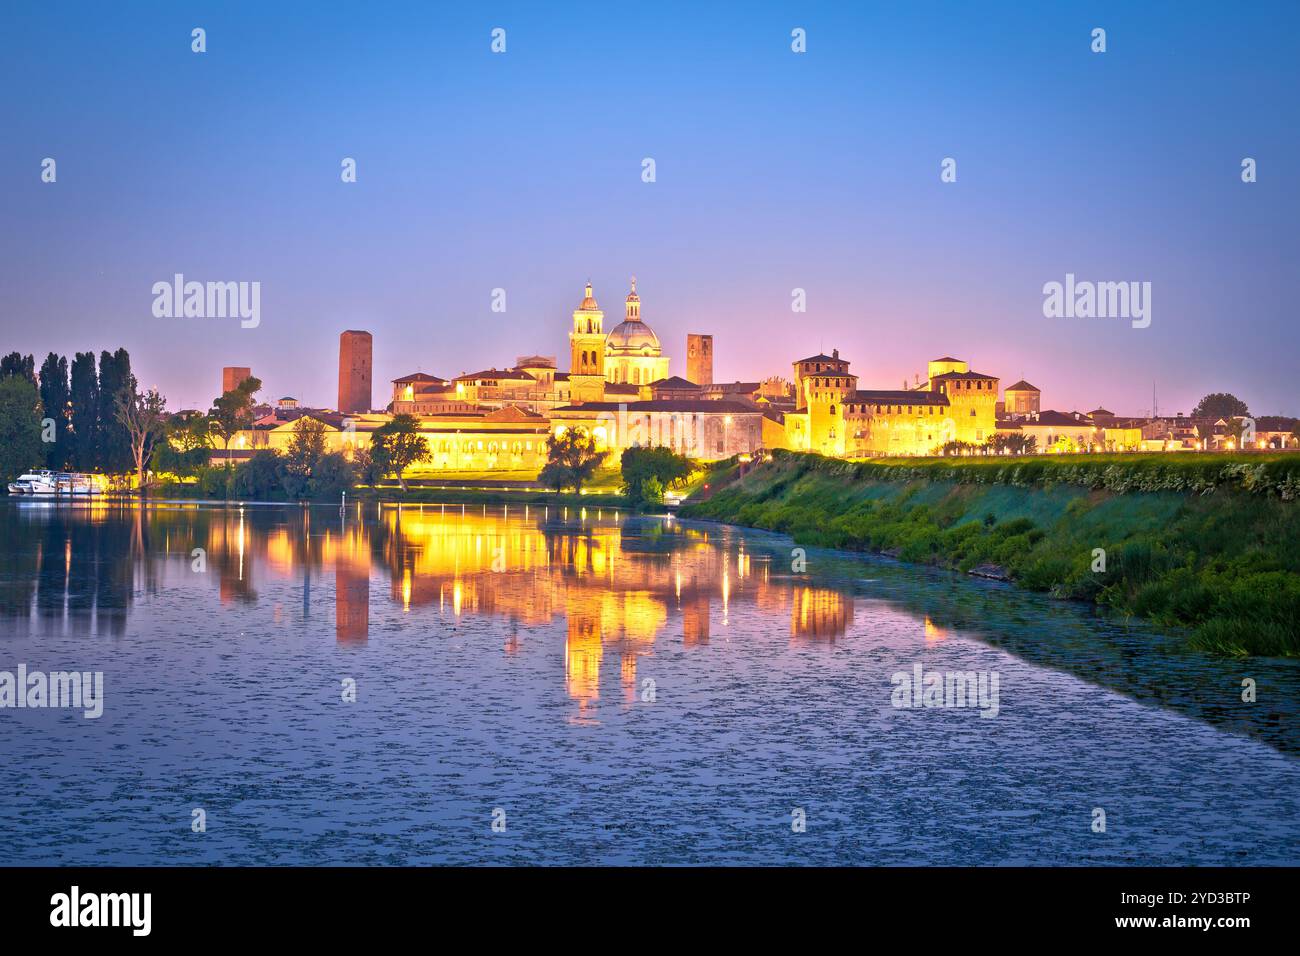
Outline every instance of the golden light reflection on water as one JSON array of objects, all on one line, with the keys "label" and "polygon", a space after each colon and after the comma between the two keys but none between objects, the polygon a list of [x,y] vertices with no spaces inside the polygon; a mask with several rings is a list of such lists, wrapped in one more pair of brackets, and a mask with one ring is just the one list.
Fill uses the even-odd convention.
[{"label": "golden light reflection on water", "polygon": [[[310,616],[313,589],[333,587],[335,637],[340,646],[363,646],[371,639],[370,620],[392,608],[402,614],[431,613],[454,625],[467,616],[503,618],[511,623],[504,653],[517,653],[533,628],[561,624],[564,635],[564,687],[584,720],[600,697],[602,676],[616,683],[624,700],[636,700],[641,658],[654,654],[656,642],[680,640],[680,647],[692,650],[726,638],[740,609],[753,606],[769,620],[788,614],[792,640],[827,641],[843,634],[853,619],[853,597],[773,572],[770,562],[727,536],[655,518],[633,523],[616,511],[560,508],[358,505],[333,513],[320,508],[119,508],[104,525],[108,533],[123,536],[121,547],[145,579],[167,569],[186,567],[192,548],[206,549],[207,571],[215,576],[221,603],[258,604],[259,590],[275,580],[301,583],[303,619]],[[79,552],[73,541],[76,523],[58,544],[61,577],[71,579]],[[110,513],[88,509],[76,515],[92,528]],[[291,619],[278,599],[269,610],[275,624]]]}]

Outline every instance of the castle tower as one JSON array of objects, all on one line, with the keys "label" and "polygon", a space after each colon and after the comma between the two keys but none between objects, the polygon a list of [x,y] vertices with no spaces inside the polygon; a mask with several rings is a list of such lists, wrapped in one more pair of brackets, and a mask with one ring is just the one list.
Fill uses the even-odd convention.
[{"label": "castle tower", "polygon": [[372,335],[366,331],[347,330],[341,333],[339,355],[338,401],[337,411],[345,414],[370,412],[372,405]]},{"label": "castle tower", "polygon": [[687,371],[686,378],[698,385],[713,384],[713,336],[709,334],[687,334]]},{"label": "castle tower", "polygon": [[593,296],[592,285],[589,280],[585,288],[585,295],[578,309],[573,312],[573,330],[569,335],[571,345],[570,398],[573,403],[600,401],[604,399],[605,372],[605,336],[603,330],[603,314]]},{"label": "castle tower", "polygon": [[251,368],[247,367],[223,367],[222,374],[222,393],[233,391],[247,378],[252,377]]},{"label": "castle tower", "polygon": [[821,354],[793,363],[799,406],[807,410],[809,430],[809,450],[833,457],[844,456],[846,445],[845,403],[857,389],[857,377],[848,372],[850,362],[841,358],[836,348],[830,356]]}]

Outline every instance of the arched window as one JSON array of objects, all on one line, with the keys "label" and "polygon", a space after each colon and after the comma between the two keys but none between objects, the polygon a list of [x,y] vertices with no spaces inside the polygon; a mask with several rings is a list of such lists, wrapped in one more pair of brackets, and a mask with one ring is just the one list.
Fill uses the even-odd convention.
[{"label": "arched window", "polygon": [[829,406],[829,415],[834,416],[836,412],[836,408],[834,404]]}]

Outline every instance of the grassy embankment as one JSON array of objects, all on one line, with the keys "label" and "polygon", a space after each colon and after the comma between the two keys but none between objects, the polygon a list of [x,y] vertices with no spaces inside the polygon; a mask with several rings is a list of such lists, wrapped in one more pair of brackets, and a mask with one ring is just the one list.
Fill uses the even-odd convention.
[{"label": "grassy embankment", "polygon": [[[891,554],[907,561],[940,565],[964,571],[994,565],[1019,585],[1061,597],[1095,602],[1166,625],[1188,628],[1192,645],[1221,653],[1300,656],[1300,454],[1155,454],[1052,456],[1021,458],[842,461],[809,454],[779,452],[738,480],[734,463],[722,463],[710,473],[708,498],[699,493],[682,508],[682,516],[731,522],[790,534],[797,543]],[[1097,548],[1105,550],[1105,571],[1092,571]]]}]

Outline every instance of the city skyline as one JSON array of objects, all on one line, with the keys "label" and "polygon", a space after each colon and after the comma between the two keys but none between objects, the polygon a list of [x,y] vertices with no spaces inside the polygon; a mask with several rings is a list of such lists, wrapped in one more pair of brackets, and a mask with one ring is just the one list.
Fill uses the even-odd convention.
[{"label": "city skyline", "polygon": [[[965,355],[1005,381],[1031,380],[1050,408],[1145,413],[1155,384],[1162,413],[1187,412],[1205,392],[1232,391],[1258,414],[1300,414],[1292,367],[1297,340],[1284,283],[1300,250],[1292,225],[1300,208],[1287,168],[1300,150],[1298,132],[1269,106],[1269,92],[1288,75],[1285,22],[1297,15],[1283,6],[1231,14],[1166,5],[1091,13],[1016,10],[804,11],[767,5],[738,23],[721,11],[690,12],[688,22],[591,6],[551,15],[516,6],[486,13],[431,12],[411,4],[355,34],[345,13],[326,11],[300,24],[291,11],[80,11],[76,25],[20,12],[0,43],[6,87],[40,74],[34,95],[10,106],[10,148],[0,154],[0,207],[13,228],[0,240],[8,348],[37,355],[127,347],[143,385],[158,385],[174,407],[207,407],[223,365],[250,366],[267,386],[262,396],[332,406],[340,330],[372,332],[377,406],[387,381],[418,370],[449,377],[530,354],[565,356],[564,321],[587,278],[607,301],[620,299],[633,272],[676,375],[685,373],[685,335],[713,333],[717,382],[787,376],[794,358],[838,348],[875,387],[895,387],[939,355]],[[1116,319],[1044,318],[1043,285],[1066,279],[1151,282],[1154,314],[1147,329]],[[154,317],[151,286],[178,273],[198,281],[261,282],[261,322]],[[202,20],[208,50],[192,53],[189,31]],[[1108,51],[1090,52],[1089,32],[1105,27]],[[791,29],[807,30],[807,53],[791,52]],[[1258,161],[1258,182],[1241,181],[1242,158]],[[43,158],[58,160],[57,182],[41,182]],[[494,27],[507,30],[506,53],[489,50]],[[943,159],[956,159],[957,182],[940,182]],[[356,159],[357,182],[340,181],[343,159]],[[791,312],[792,290],[805,290],[807,313]],[[506,312],[492,312],[494,289],[506,290]],[[642,182],[643,159],[655,159],[656,181]]]}]

